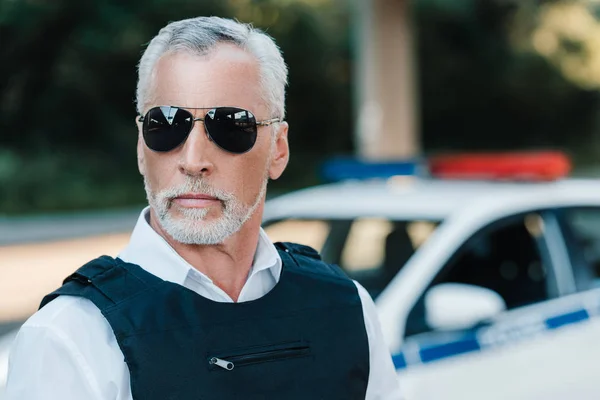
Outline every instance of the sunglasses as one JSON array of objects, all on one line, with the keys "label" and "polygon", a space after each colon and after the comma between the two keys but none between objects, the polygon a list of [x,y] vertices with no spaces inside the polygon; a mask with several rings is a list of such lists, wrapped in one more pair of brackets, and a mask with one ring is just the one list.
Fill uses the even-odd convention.
[{"label": "sunglasses", "polygon": [[[250,150],[256,142],[258,126],[268,126],[277,122],[281,122],[280,118],[258,121],[250,111],[236,107],[192,108],[187,109],[171,106],[158,106],[150,109],[144,116],[140,116],[139,121],[143,123],[142,128],[143,137],[146,144],[150,149],[159,152],[169,152],[184,143],[192,130],[195,121],[203,121],[206,132],[210,140],[222,149],[230,153],[241,154]],[[188,109],[207,109],[208,111],[203,118],[195,118]]]}]

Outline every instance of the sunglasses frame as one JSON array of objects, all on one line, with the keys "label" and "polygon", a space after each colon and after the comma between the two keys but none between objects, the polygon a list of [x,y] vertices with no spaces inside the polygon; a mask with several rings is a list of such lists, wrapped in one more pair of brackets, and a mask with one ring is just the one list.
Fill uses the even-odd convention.
[{"label": "sunglasses frame", "polygon": [[[230,106],[204,107],[189,107],[167,106],[161,105],[163,106],[155,106],[148,109],[144,115],[139,115],[138,121],[143,123],[145,120],[145,116],[153,109],[164,107],[176,108],[188,111],[191,110],[208,110],[203,118],[194,118],[192,112],[192,123],[190,129],[182,143],[172,149],[164,151],[155,150],[151,149],[152,151],[165,153],[173,150],[185,143],[194,127],[194,123],[197,121],[205,121],[208,114],[212,111],[221,108],[235,108],[249,113],[256,119],[253,112],[240,107]],[[210,141],[222,150],[232,154],[243,154],[251,150],[254,146],[254,145],[249,149],[241,153],[233,152],[223,148],[214,140],[209,132],[208,128],[204,125],[205,132]],[[278,117],[259,121],[255,121],[256,126],[269,126],[275,123],[283,122],[282,118]]]}]

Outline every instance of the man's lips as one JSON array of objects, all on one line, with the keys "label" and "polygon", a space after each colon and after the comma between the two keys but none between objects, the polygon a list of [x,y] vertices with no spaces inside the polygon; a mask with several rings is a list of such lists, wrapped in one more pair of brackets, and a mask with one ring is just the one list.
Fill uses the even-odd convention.
[{"label": "man's lips", "polygon": [[175,197],[172,201],[179,206],[189,208],[203,208],[215,205],[217,203],[221,201],[219,199],[212,196],[201,194],[197,194],[189,193],[191,194],[186,194]]}]

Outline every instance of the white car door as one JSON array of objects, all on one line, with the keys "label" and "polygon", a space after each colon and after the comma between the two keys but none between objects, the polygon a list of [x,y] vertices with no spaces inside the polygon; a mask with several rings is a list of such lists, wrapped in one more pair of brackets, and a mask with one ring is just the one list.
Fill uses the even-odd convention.
[{"label": "white car door", "polygon": [[600,383],[594,377],[595,365],[600,356],[600,346],[595,345],[600,333],[600,290],[594,290],[561,298],[561,286],[556,278],[570,273],[570,265],[555,266],[556,244],[556,228],[554,211],[547,210],[542,212],[530,212],[512,216],[493,222],[471,236],[446,263],[430,284],[429,289],[448,283],[472,285],[500,294],[507,310],[489,320],[476,325],[457,328],[456,321],[464,320],[465,309],[478,309],[469,305],[459,304],[462,309],[454,309],[445,302],[445,314],[436,327],[427,326],[436,320],[430,316],[437,310],[428,309],[427,292],[419,299],[409,314],[406,324],[406,335],[402,350],[394,356],[406,397],[419,400],[438,399],[591,399],[600,397]]}]

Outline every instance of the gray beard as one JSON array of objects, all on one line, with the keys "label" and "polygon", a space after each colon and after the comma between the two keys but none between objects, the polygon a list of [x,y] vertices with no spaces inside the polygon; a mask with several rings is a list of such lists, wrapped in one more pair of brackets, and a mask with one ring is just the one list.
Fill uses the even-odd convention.
[{"label": "gray beard", "polygon": [[[201,245],[213,245],[222,243],[228,238],[240,230],[244,224],[255,213],[265,196],[268,182],[268,175],[265,174],[261,187],[253,203],[249,206],[242,203],[231,193],[214,188],[201,178],[194,178],[188,177],[183,185],[163,190],[157,193],[152,190],[144,175],[144,184],[149,204],[155,212],[161,226],[166,233],[179,243]],[[190,192],[195,193],[202,193],[218,199],[223,203],[223,214],[218,218],[211,221],[204,220],[209,211],[208,207],[201,209],[180,208],[181,218],[174,218],[171,211],[173,198]]]}]

